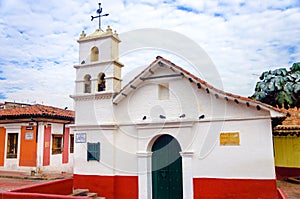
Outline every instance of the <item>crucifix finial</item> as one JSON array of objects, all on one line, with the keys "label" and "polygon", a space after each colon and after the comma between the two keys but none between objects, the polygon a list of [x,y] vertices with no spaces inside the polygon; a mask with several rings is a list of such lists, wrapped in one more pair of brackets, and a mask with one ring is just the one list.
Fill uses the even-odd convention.
[{"label": "crucifix finial", "polygon": [[91,21],[93,21],[93,19],[98,18],[99,18],[99,30],[101,30],[101,17],[110,15],[108,14],[102,14],[102,10],[101,3],[98,3],[99,7],[100,8],[96,10],[98,11],[96,11],[98,15],[96,16],[91,16]]}]

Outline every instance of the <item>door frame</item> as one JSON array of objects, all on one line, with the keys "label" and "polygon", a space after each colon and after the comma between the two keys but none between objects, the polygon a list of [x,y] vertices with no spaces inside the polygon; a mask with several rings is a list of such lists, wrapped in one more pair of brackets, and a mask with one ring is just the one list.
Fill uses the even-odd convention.
[{"label": "door frame", "polygon": [[[157,198],[174,198],[170,196],[179,194],[181,199],[183,199],[183,195],[182,162],[182,157],[180,156],[181,148],[179,143],[176,138],[167,134],[163,134],[158,137],[153,144],[151,149],[152,153],[152,162],[151,160],[152,168],[151,174],[152,178],[152,197],[154,197],[154,194],[157,195]],[[163,170],[167,177],[163,180],[159,177]],[[172,181],[172,186],[170,183],[170,179],[176,179],[178,178],[181,180],[177,183],[174,182],[176,181]],[[163,190],[165,191],[160,190],[161,185],[162,186],[169,189]],[[175,188],[176,187],[175,193],[172,193],[171,189]],[[173,169],[179,171],[180,173],[175,172],[173,173]],[[160,194],[166,194],[165,196]]]},{"label": "door frame", "polygon": [[[157,138],[164,134],[162,134],[152,137],[148,143],[146,150],[137,152],[138,166],[138,181],[139,199],[152,199],[152,154],[151,149],[153,145]],[[192,164],[192,160],[194,155],[194,151],[181,151],[180,154],[182,158],[182,178],[183,198],[188,199],[193,199],[193,183]],[[180,141],[175,136],[171,134],[165,133],[171,136],[175,139],[176,139],[180,146],[181,146]]]}]

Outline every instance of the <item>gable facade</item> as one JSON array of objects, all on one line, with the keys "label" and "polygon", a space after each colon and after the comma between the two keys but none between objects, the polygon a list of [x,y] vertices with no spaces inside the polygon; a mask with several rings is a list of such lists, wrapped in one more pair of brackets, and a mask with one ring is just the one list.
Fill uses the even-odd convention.
[{"label": "gable facade", "polygon": [[[76,121],[73,127],[75,133],[74,182],[75,188],[85,187],[109,199],[118,198],[216,198],[224,197],[239,198],[277,198],[272,139],[271,117],[282,117],[280,112],[270,106],[216,89],[204,81],[162,57],[157,57],[148,67],[120,90],[116,89],[85,94],[78,91],[71,97],[75,100],[76,114]],[[101,69],[101,59],[99,64],[89,63],[74,67],[96,70],[100,73],[106,72]],[[97,152],[87,148],[90,144],[99,150]],[[99,43],[103,36],[98,37]],[[115,64],[108,67],[116,68]],[[94,154],[95,158],[88,158]]]}]

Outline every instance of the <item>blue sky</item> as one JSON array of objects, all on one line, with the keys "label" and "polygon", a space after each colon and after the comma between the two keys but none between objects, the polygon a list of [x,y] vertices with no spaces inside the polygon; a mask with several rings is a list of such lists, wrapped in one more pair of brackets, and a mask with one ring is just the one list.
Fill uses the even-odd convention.
[{"label": "blue sky", "polygon": [[[197,1],[191,0],[102,0],[103,12],[111,14],[102,21],[103,27],[109,25],[121,35],[125,32],[142,28],[160,28],[175,31],[186,36],[195,42],[205,50],[214,63],[222,79],[224,90],[230,92],[244,96],[252,95],[259,74],[267,70],[282,67],[289,67],[295,62],[300,62],[300,0],[228,0],[224,1],[210,0]],[[74,92],[75,69],[73,65],[78,63],[78,45],[76,41],[83,29],[90,35],[97,27],[97,21],[90,22],[90,16],[95,14],[99,1],[69,0],[51,1],[35,0],[0,0],[0,101],[13,101],[29,103],[42,103],[60,107],[73,106],[73,102],[68,96]],[[146,66],[155,59],[157,52],[151,52],[142,60]],[[126,67],[132,65],[132,59],[120,58]],[[172,59],[172,56],[164,55],[168,59]]]}]

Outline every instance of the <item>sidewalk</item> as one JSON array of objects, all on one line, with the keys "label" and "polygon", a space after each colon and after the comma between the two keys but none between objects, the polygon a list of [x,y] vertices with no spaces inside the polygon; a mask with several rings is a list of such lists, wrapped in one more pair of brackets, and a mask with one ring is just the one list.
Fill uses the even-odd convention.
[{"label": "sidewalk", "polygon": [[65,172],[57,173],[50,173],[34,174],[36,173],[31,174],[31,172],[10,171],[0,171],[0,178],[7,178],[22,179],[39,180],[52,180],[59,179],[72,178],[74,174],[70,173],[63,173]]}]

